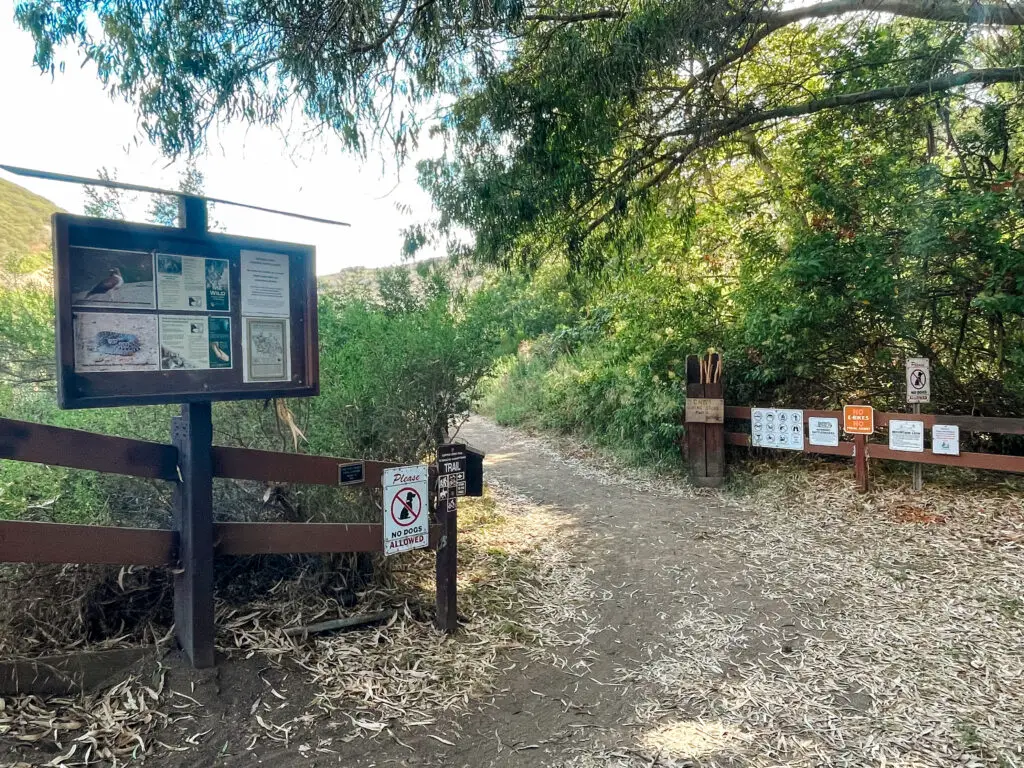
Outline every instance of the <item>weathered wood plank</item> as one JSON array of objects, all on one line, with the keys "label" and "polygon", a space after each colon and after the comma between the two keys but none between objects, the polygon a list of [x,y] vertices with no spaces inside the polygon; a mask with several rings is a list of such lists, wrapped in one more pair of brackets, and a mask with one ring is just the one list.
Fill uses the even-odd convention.
[{"label": "weathered wood plank", "polygon": [[[833,455],[851,457],[854,455],[854,443],[849,441],[840,441],[839,446],[816,446],[806,443],[803,452],[810,454],[816,454]],[[750,447],[751,443],[751,436],[747,433],[726,432],[725,439],[726,444],[746,447]]]},{"label": "weathered wood plank", "polygon": [[[707,477],[706,431],[703,424],[694,423],[685,425],[686,456],[689,467],[691,481],[696,482],[700,479]],[[697,355],[688,355],[686,365],[686,397],[704,398],[704,385],[700,381],[700,363]]]},{"label": "weathered wood plank", "polygon": [[447,633],[455,632],[458,624],[457,597],[457,500],[453,498],[450,507],[447,499],[438,502],[445,507],[436,511],[441,524],[436,538],[432,532],[430,539],[437,553],[435,566],[436,604],[435,622],[438,629]]},{"label": "weathered wood plank", "polygon": [[894,451],[883,445],[868,443],[867,448],[867,456],[872,459],[879,459],[936,465],[1018,473],[1024,473],[1024,456],[1014,456],[966,452],[957,456],[937,455],[930,452],[916,452]]},{"label": "weathered wood plank", "polygon": [[[339,465],[357,463],[359,459],[294,454],[220,446],[214,446],[213,451],[213,472],[215,477],[249,480],[285,482],[326,485],[339,485]],[[380,487],[382,471],[400,464],[393,462],[364,461],[364,486]]]},{"label": "weathered wood plank", "polygon": [[[293,554],[365,552],[383,551],[383,525],[375,523],[370,524],[245,522],[227,522],[215,524],[216,551],[218,555]],[[429,537],[431,546],[435,547],[441,532],[440,526],[431,525]]]},{"label": "weathered wood plank", "polygon": [[174,526],[179,535],[180,565],[174,577],[174,601],[175,633],[180,645],[196,668],[207,668],[214,665],[215,617],[213,588],[214,566],[214,547],[212,483],[212,410],[210,402],[182,404],[180,416],[172,420],[172,439],[178,449],[181,482],[175,485],[174,502]]},{"label": "weathered wood plank", "polygon": [[[177,562],[177,537],[174,531],[163,529],[147,529],[21,521],[0,521],[0,562],[21,563],[68,563],[155,566],[174,566]],[[214,525],[217,555],[228,555],[371,552],[382,550],[383,532],[379,524],[289,523],[218,523]],[[441,525],[431,525],[430,538],[433,548],[442,534]]]},{"label": "weathered wood plank", "polygon": [[0,521],[0,562],[45,563],[118,564],[148,566],[166,566],[174,563],[177,557],[176,536],[173,531],[160,529],[147,529],[21,521]]},{"label": "weathered wood plank", "polygon": [[853,457],[855,452],[855,444],[851,441],[840,441],[838,446],[815,446],[805,442],[804,453],[830,455],[849,457]]},{"label": "weathered wood plank", "polygon": [[930,428],[936,424],[951,425],[957,426],[963,431],[1002,434],[1024,435],[1024,419],[933,414],[917,414],[882,412],[875,412],[875,427],[887,426],[890,419],[903,420],[915,420],[924,422],[925,428]]},{"label": "weathered wood plank", "polygon": [[868,460],[869,454],[867,448],[866,436],[862,434],[855,434],[854,439],[855,481],[857,489],[860,493],[866,493],[869,489],[869,467]]},{"label": "weathered wood plank", "polygon": [[0,458],[141,477],[169,480],[176,480],[177,449],[171,445],[111,436],[17,420],[0,419]]},{"label": "weathered wood plank", "polygon": [[[724,479],[725,471],[725,456],[724,423],[708,423],[703,425],[705,432],[706,469],[708,477]],[[711,383],[706,383],[704,386],[705,398],[720,399],[724,397],[724,386],[722,381]],[[712,356],[712,370],[719,364],[720,358],[717,354]]]},{"label": "weathered wood plank", "polygon": [[724,435],[725,444],[745,447],[750,447],[751,443],[751,437],[749,433],[726,432]]},{"label": "weathered wood plank", "polygon": [[[741,406],[731,406],[727,405],[725,408],[725,419],[746,420],[751,420],[751,407]],[[803,418],[805,423],[809,417],[837,418],[842,422],[842,412],[838,411],[811,409],[805,409],[803,412]]]}]

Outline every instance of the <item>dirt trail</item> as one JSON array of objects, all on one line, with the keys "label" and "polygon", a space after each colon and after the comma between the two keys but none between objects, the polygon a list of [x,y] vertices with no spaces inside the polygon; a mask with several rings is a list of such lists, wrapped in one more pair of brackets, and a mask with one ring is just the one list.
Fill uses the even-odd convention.
[{"label": "dirt trail", "polygon": [[[517,526],[523,546],[541,554],[536,541],[565,542],[573,562],[559,573],[570,610],[550,614],[568,645],[541,648],[542,653],[500,655],[490,696],[467,700],[468,707],[428,725],[390,720],[388,727],[349,739],[344,709],[331,720],[304,716],[301,705],[313,695],[308,685],[258,657],[232,660],[197,678],[177,664],[168,685],[217,706],[183,715],[181,727],[214,734],[192,751],[152,756],[153,767],[229,766],[442,766],[453,768],[636,768],[640,766],[730,768],[896,766],[1024,766],[1024,604],[1024,496],[1011,490],[972,492],[934,486],[912,496],[899,481],[867,498],[854,495],[849,470],[801,472],[794,467],[759,481],[745,498],[696,491],[637,470],[616,470],[552,447],[549,443],[474,417],[459,435],[486,452],[485,477]],[[275,720],[309,724],[288,746],[265,742],[237,749],[262,696],[273,703]],[[274,696],[276,685],[299,709],[282,711]]]},{"label": "dirt trail", "polygon": [[520,493],[571,523],[573,553],[579,566],[588,569],[600,599],[593,605],[590,642],[580,647],[560,665],[517,662],[497,684],[499,694],[433,733],[455,744],[447,746],[419,732],[397,735],[416,751],[385,749],[359,765],[531,766],[650,765],[685,765],[659,759],[650,748],[641,747],[638,736],[660,714],[677,711],[678,701],[658,702],[658,691],[631,678],[639,670],[658,660],[666,647],[677,615],[707,602],[697,585],[731,583],[716,610],[742,613],[753,625],[788,623],[788,618],[765,610],[742,584],[734,584],[735,563],[707,557],[702,541],[725,530],[738,513],[709,499],[691,498],[679,491],[644,488],[628,473],[620,479],[598,476],[577,462],[564,461],[549,450],[538,450],[537,441],[477,417],[462,428],[459,437],[486,452],[485,477],[491,482]]},{"label": "dirt trail", "polygon": [[650,473],[603,469],[594,461],[569,458],[546,443],[474,418],[460,435],[487,452],[486,475],[491,482],[513,489],[570,523],[573,555],[597,588],[589,623],[576,628],[589,636],[557,664],[517,664],[496,682],[500,694],[433,733],[454,743],[446,746],[417,733],[409,751],[384,750],[365,763],[446,766],[556,766],[563,768],[846,766],[1024,766],[1024,667],[1018,651],[1024,642],[1024,496],[1010,492],[970,492],[933,487],[915,496],[899,486],[858,498],[846,471],[833,476],[789,470],[741,501],[650,478]]}]

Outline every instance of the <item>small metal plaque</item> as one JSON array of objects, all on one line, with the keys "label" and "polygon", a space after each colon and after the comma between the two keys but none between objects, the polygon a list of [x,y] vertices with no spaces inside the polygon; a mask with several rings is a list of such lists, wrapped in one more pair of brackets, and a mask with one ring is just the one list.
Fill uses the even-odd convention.
[{"label": "small metal plaque", "polygon": [[365,479],[364,462],[354,462],[352,463],[339,465],[339,485],[351,485],[363,483]]},{"label": "small metal plaque", "polygon": [[686,402],[685,419],[686,423],[708,423],[719,424],[724,422],[724,399],[714,398],[688,398]]}]

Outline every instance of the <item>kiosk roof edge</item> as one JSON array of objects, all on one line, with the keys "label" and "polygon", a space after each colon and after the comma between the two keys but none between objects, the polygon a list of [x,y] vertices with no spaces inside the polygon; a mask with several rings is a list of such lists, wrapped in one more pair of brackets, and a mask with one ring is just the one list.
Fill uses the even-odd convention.
[{"label": "kiosk roof edge", "polygon": [[330,219],[274,209],[261,206],[202,195],[194,195],[178,191],[116,181],[90,178],[39,170],[4,164],[0,164],[0,168],[15,175],[53,181],[121,189],[132,191],[179,197],[192,197],[212,203],[234,206],[279,215],[325,224],[349,227],[350,223]]}]

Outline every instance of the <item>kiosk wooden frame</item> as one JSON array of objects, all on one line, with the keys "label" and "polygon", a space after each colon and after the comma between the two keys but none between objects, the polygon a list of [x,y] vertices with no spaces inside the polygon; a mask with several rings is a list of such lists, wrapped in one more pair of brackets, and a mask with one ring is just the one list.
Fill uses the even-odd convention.
[{"label": "kiosk wooden frame", "polygon": [[[58,401],[61,408],[79,408],[311,396],[319,394],[315,249],[310,246],[208,232],[204,200],[196,200],[197,209],[184,228],[155,226],[61,214],[53,215]],[[161,310],[155,297],[152,309],[137,309],[114,305],[110,312],[127,315],[151,315],[158,324],[161,317],[186,317],[197,314],[230,319],[231,367],[202,370],[161,370],[158,355],[157,370],[130,370],[114,372],[76,371],[74,313],[104,313],[103,305],[75,306],[71,280],[72,250],[82,248],[206,258],[228,261],[230,302],[227,310]],[[287,255],[289,286],[288,380],[249,382],[243,381],[243,333],[241,259],[243,251]]]}]

